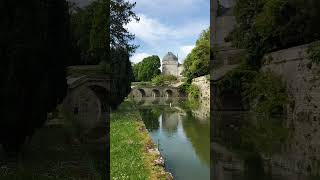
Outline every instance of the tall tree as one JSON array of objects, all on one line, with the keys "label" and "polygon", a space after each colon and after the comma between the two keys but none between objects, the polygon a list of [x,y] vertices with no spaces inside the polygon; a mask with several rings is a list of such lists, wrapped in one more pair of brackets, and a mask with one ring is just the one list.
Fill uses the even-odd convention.
[{"label": "tall tree", "polygon": [[61,102],[65,95],[66,89],[65,65],[69,58],[70,41],[69,34],[68,8],[67,3],[63,0],[58,0],[54,1],[48,0],[32,0],[28,1],[8,0],[4,0],[0,2],[0,37],[0,57],[1,61],[0,72],[0,103],[2,108],[0,110],[1,115],[0,124],[0,142],[7,151],[17,151],[28,135],[32,136],[37,128],[41,127],[45,121],[48,113],[54,109],[57,104]]},{"label": "tall tree", "polygon": [[209,74],[210,48],[210,32],[209,28],[208,28],[201,33],[197,41],[196,40],[196,45],[194,49],[192,49],[191,53],[188,54],[184,62],[184,68],[183,75],[187,77],[189,81],[190,80],[196,77],[202,76],[208,74]]},{"label": "tall tree", "polygon": [[132,34],[125,28],[125,24],[126,25],[133,20],[139,21],[139,19],[135,13],[133,11],[134,6],[135,8],[136,3],[130,3],[129,1],[123,0],[111,0],[110,3],[110,43],[112,48],[116,48],[121,47],[127,49],[129,53],[133,53],[138,46],[134,45],[129,42],[135,38],[134,34]]},{"label": "tall tree", "polygon": [[133,71],[135,75],[135,80],[138,81],[151,81],[151,79],[155,77],[161,73],[160,69],[159,69],[161,66],[159,57],[155,55],[144,58],[141,62],[140,62],[134,65],[133,67]]}]

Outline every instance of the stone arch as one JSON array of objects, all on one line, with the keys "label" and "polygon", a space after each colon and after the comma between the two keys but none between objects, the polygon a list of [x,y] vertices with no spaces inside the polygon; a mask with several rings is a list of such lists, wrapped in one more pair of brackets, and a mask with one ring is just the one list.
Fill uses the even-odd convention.
[{"label": "stone arch", "polygon": [[110,101],[108,97],[109,94],[107,90],[104,86],[101,86],[97,84],[98,85],[91,85],[90,84],[89,89],[93,91],[96,96],[97,96],[100,101],[101,109],[103,111],[108,111],[109,105],[112,102],[108,102]]},{"label": "stone arch", "polygon": [[97,124],[101,122],[102,112],[103,112],[102,108],[102,104],[100,99],[97,95],[90,87],[86,86],[80,86],[70,90],[67,96],[64,101],[64,105],[69,112],[71,113],[74,120],[74,122],[79,129],[78,129],[80,134],[87,134],[91,129],[95,128]]},{"label": "stone arch", "polygon": [[145,89],[141,88],[133,88],[131,91],[130,96],[134,98],[140,98],[148,96],[147,95],[147,93]]},{"label": "stone arch", "polygon": [[141,97],[145,97],[146,95],[146,91],[144,89],[140,88],[138,89],[136,89],[140,92],[141,96]]},{"label": "stone arch", "polygon": [[173,97],[174,94],[172,90],[170,89],[166,89],[165,91],[165,95],[167,98],[172,97]]},{"label": "stone arch", "polygon": [[160,97],[161,95],[160,91],[157,89],[152,89],[152,97]]}]

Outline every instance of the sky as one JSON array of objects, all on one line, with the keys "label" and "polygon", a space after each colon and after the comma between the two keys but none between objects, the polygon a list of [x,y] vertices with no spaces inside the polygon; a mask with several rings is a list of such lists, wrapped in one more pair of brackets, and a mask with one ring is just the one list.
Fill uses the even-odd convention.
[{"label": "sky", "polygon": [[172,52],[178,56],[180,63],[183,63],[184,59],[193,48],[198,37],[203,30],[209,27],[210,21],[210,0],[127,0],[131,2],[137,2],[134,12],[140,17],[140,22],[132,21],[125,27],[132,33],[135,34],[136,38],[132,43],[140,46],[132,56],[130,60],[135,63],[139,62],[144,58],[151,55],[158,55],[162,59],[168,52]]}]

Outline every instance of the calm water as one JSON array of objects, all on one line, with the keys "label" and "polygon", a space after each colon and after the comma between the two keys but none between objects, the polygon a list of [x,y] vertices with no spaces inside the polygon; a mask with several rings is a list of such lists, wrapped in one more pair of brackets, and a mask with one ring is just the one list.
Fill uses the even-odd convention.
[{"label": "calm water", "polygon": [[272,119],[266,119],[264,116],[245,112],[212,112],[213,130],[211,141],[212,173],[215,180],[312,180],[320,180],[320,141],[319,137],[320,133],[320,123],[307,116],[301,116],[301,120],[295,121],[289,120],[287,121],[280,117]]},{"label": "calm water", "polygon": [[165,166],[168,171],[171,172],[176,180],[210,180],[210,131],[209,108],[198,104],[190,104],[183,101],[163,99],[140,99],[137,103],[138,108],[145,124],[152,138],[154,143],[160,145],[160,151],[165,160]]}]

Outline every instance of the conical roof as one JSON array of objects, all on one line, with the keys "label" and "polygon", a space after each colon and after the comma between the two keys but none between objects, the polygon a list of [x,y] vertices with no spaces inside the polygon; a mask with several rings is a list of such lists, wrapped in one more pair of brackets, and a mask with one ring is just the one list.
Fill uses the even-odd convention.
[{"label": "conical roof", "polygon": [[163,61],[178,61],[177,55],[176,57],[172,52],[169,52],[163,57]]}]

